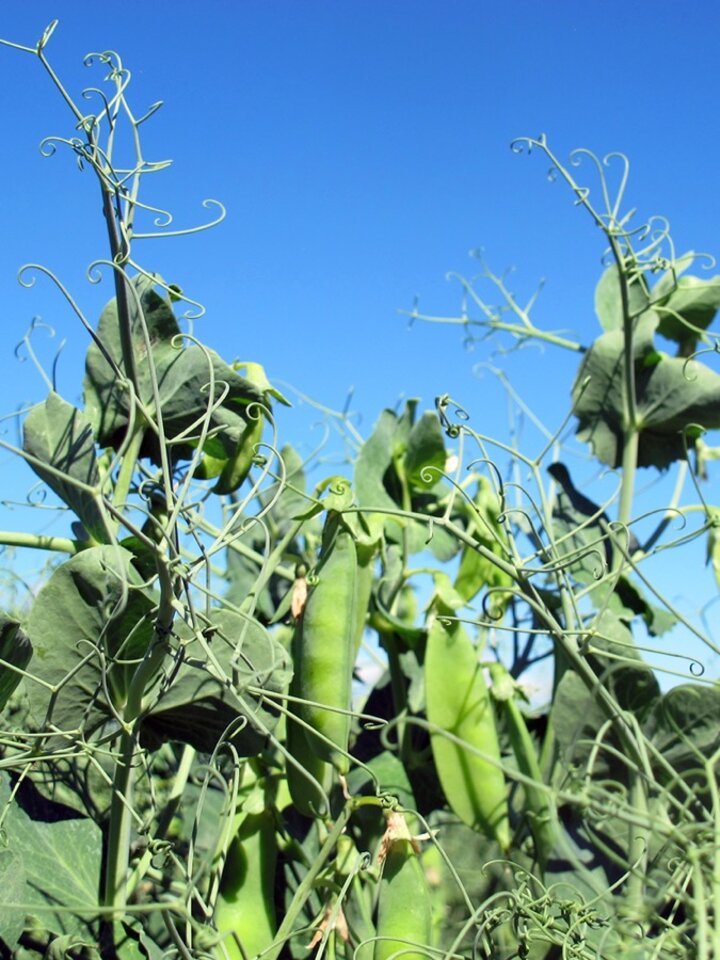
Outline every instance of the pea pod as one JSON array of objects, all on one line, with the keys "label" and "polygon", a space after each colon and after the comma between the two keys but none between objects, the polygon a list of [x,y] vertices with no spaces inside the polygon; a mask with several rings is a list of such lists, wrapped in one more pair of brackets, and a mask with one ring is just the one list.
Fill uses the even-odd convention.
[{"label": "pea pod", "polygon": [[542,788],[543,780],[535,748],[524,717],[515,699],[515,683],[502,663],[494,663],[489,667],[493,686],[493,693],[503,712],[506,727],[520,773],[534,782],[537,786],[526,783],[522,784],[525,797],[527,818],[533,838],[538,862],[543,866],[554,845],[556,833],[554,808],[547,790]]},{"label": "pea pod", "polygon": [[[296,720],[292,712],[287,715],[286,738],[286,748],[298,766],[286,760],[286,778],[290,797],[294,806],[303,816],[311,818],[326,816],[328,812],[327,805],[328,801],[327,796],[331,783],[332,767],[318,756],[311,747],[304,730]],[[290,695],[298,696],[297,683],[293,680],[290,687]]]},{"label": "pea pod", "polygon": [[263,408],[256,405],[246,414],[248,420],[238,441],[235,452],[226,463],[213,489],[216,494],[228,494],[238,489],[247,477],[257,452],[255,447],[262,439],[264,424]]},{"label": "pea pod", "polygon": [[[495,839],[504,851],[510,847],[507,790],[504,775],[500,765],[501,757],[492,702],[475,647],[461,623],[456,621],[444,621],[442,615],[447,612],[441,605],[428,631],[425,661],[426,708],[428,722],[432,725],[431,744],[438,777],[450,807],[463,822]],[[447,733],[459,739],[462,743],[449,739]]]},{"label": "pea pod", "polygon": [[296,663],[299,696],[307,702],[298,706],[299,715],[320,737],[307,736],[311,747],[320,759],[333,763],[341,774],[349,770],[347,752],[351,722],[350,711],[356,625],[356,589],[357,557],[354,539],[337,515],[331,515],[325,527],[323,549],[316,573],[316,583],[309,592],[300,623],[299,663]]},{"label": "pea pod", "polygon": [[267,809],[259,813],[246,815],[228,850],[214,916],[215,926],[223,938],[216,949],[217,960],[243,960],[260,955],[272,944],[277,928],[274,900],[275,875],[277,860],[277,847],[274,818],[271,810]]},{"label": "pea pod", "polygon": [[365,545],[356,547],[357,553],[357,564],[355,618],[354,654],[356,657],[361,646],[368,614],[368,610],[375,573],[375,562],[376,544],[369,546]]},{"label": "pea pod", "polygon": [[376,932],[373,960],[387,960],[392,957],[407,960],[427,960],[429,953],[425,950],[412,950],[413,945],[429,946],[432,934],[432,919],[430,895],[419,855],[402,814],[392,813],[388,820],[388,828],[384,840],[385,856],[379,892]]}]

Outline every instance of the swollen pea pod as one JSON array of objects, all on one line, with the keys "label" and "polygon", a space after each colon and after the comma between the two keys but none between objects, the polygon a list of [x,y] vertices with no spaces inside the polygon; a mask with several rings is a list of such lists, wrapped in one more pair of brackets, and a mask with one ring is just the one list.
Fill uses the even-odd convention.
[{"label": "swollen pea pod", "polygon": [[[311,818],[326,816],[329,812],[327,808],[327,797],[332,777],[332,767],[314,752],[302,727],[294,718],[293,710],[298,706],[290,701],[290,710],[286,722],[286,749],[298,766],[286,760],[286,777],[289,794],[294,806],[303,816]],[[297,677],[294,677],[289,690],[291,697],[299,696]]]},{"label": "swollen pea pod", "polygon": [[242,822],[228,849],[214,916],[215,926],[223,938],[215,950],[218,960],[247,960],[263,953],[273,942],[277,929],[274,900],[275,875],[277,862],[277,844],[274,816],[269,808],[258,813],[248,814]]},{"label": "swollen pea pod", "polygon": [[351,722],[350,713],[356,625],[356,590],[357,556],[354,538],[337,514],[330,514],[323,535],[323,545],[316,573],[316,581],[309,593],[300,622],[299,662],[295,662],[298,679],[298,694],[305,702],[298,705],[298,714],[319,736],[306,735],[313,751],[320,759],[332,763],[342,775],[349,771],[349,762],[347,754]]},{"label": "swollen pea pod", "polygon": [[[492,702],[475,646],[460,622],[443,619],[450,612],[439,604],[428,632],[425,660],[426,708],[428,721],[431,725],[431,744],[438,777],[450,807],[463,822],[495,839],[504,851],[510,847],[510,832],[508,814],[508,793],[501,765],[501,756]],[[448,739],[447,733],[464,743]]]},{"label": "swollen pea pod", "polygon": [[376,544],[371,545],[356,544],[357,558],[356,591],[356,600],[355,604],[356,622],[354,642],[354,655],[357,656],[361,645],[368,615],[368,609],[374,580]]},{"label": "swollen pea pod", "polygon": [[506,727],[520,773],[534,782],[537,786],[526,783],[522,784],[525,797],[527,818],[534,842],[537,860],[543,867],[554,846],[557,832],[554,806],[546,789],[542,789],[543,779],[535,748],[524,717],[515,699],[515,682],[502,663],[492,663],[489,668],[492,681],[492,692],[503,713]]},{"label": "swollen pea pod", "polygon": [[388,826],[383,842],[385,856],[379,892],[375,942],[373,960],[387,960],[392,957],[407,960],[425,960],[432,955],[428,950],[413,950],[414,945],[429,946],[432,934],[432,914],[430,896],[420,857],[403,816],[395,811],[388,816]]}]

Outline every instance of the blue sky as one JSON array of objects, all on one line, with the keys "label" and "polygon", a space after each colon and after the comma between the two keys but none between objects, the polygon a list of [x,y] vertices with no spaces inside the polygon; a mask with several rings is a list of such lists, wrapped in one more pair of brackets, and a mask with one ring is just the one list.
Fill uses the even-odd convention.
[{"label": "blue sky", "polygon": [[[428,313],[457,314],[461,297],[445,271],[474,272],[467,250],[481,246],[495,271],[515,266],[512,289],[524,300],[544,277],[547,282],[534,314],[537,325],[570,330],[587,343],[597,331],[592,305],[603,240],[560,182],[551,185],[541,156],[514,156],[508,145],[515,136],[545,134],[561,158],[576,146],[627,153],[632,163],[628,200],[642,218],[659,212],[670,218],[677,247],[718,253],[717,128],[718,77],[709,38],[717,35],[720,15],[714,4],[636,3],[601,0],[490,3],[483,0],[266,0],[145,2],[126,0],[121,9],[66,0],[3,0],[0,36],[31,46],[54,16],[61,20],[47,54],[72,94],[100,81],[103,71],[81,66],[85,52],[113,48],[133,73],[132,99],[138,112],[159,98],[166,104],[146,128],[146,154],[152,159],[173,158],[174,166],[153,183],[147,198],[172,210],[179,226],[203,220],[202,199],[217,196],[228,208],[228,219],[214,231],[183,239],[147,243],[140,255],[145,265],[177,283],[208,308],[195,333],[225,356],[262,361],[272,379],[289,383],[327,406],[341,407],[351,385],[361,431],[367,434],[380,409],[416,395],[429,407],[437,394],[449,392],[468,408],[478,429],[503,436],[508,428],[504,394],[491,375],[478,378],[472,367],[490,356],[488,347],[464,352],[459,329],[417,324],[410,330],[398,310],[411,307],[415,295]],[[43,383],[12,356],[32,317],[39,315],[69,341],[60,364],[60,387],[67,399],[77,399],[86,341],[70,313],[46,281],[27,291],[16,285],[15,270],[28,260],[46,264],[61,277],[93,319],[111,294],[108,282],[88,287],[84,268],[105,251],[96,185],[75,170],[69,154],[42,159],[36,145],[46,134],[73,135],[71,117],[33,57],[0,47],[2,97],[0,294],[4,315],[0,342],[6,412],[44,397]],[[524,398],[553,430],[563,418],[576,364],[574,356],[532,349],[502,359],[502,366]],[[285,438],[308,445],[308,426],[317,416],[301,407],[282,419]],[[7,496],[23,495],[28,478],[3,460]],[[24,529],[32,519],[23,510],[1,510],[3,528]],[[41,354],[52,357],[53,344],[37,342]],[[528,433],[531,454],[540,440]]]}]

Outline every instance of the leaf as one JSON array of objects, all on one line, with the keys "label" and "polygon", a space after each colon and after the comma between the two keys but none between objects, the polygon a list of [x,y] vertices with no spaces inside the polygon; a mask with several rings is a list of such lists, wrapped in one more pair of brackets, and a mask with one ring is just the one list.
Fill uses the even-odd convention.
[{"label": "leaf", "polygon": [[[382,412],[369,439],[363,444],[355,464],[353,484],[358,505],[370,511],[377,507],[378,513],[364,513],[373,539],[378,539],[383,532],[388,540],[400,543],[405,529],[410,553],[417,553],[428,548],[442,563],[450,559],[458,552],[457,541],[443,529],[399,516],[383,518],[383,510],[396,513],[402,509],[406,495],[412,494],[410,506],[413,511],[432,515],[432,508],[437,499],[435,488],[412,486],[406,476],[399,476],[398,468],[405,474],[406,458],[414,428],[412,422],[417,401],[410,400],[401,416],[387,409]],[[412,442],[411,463],[416,480],[421,481],[422,466],[419,461],[421,452],[428,453],[437,459],[437,437],[432,439],[429,418],[419,429]],[[436,418],[436,414],[430,413],[425,416]],[[407,483],[408,489],[404,492],[403,483]]]},{"label": "leaf", "polygon": [[[397,425],[397,416],[390,410],[383,410],[370,437],[362,446],[355,464],[353,485],[355,489],[359,506],[366,508],[376,508],[383,510],[397,511],[399,503],[395,496],[395,491],[391,494],[386,487],[385,476],[390,470],[393,460],[393,450]],[[400,527],[405,525],[404,521],[398,519],[386,520],[379,517],[381,529],[384,525],[389,537],[397,541],[400,537]],[[392,475],[393,482],[398,483],[396,475]],[[397,490],[397,497],[402,495]]]},{"label": "leaf", "polygon": [[[720,375],[698,361],[688,361],[678,358],[663,357],[661,361],[649,367],[636,363],[636,391],[639,434],[638,465],[666,469],[673,461],[685,458],[687,449],[693,447],[697,432],[687,433],[689,426],[698,424],[705,429],[720,428]],[[573,388],[573,400],[578,421],[577,435],[580,440],[590,443],[596,456],[604,463],[614,468],[621,466],[623,429],[623,335],[619,330],[600,335],[584,358]],[[642,352],[636,358],[642,360]]]},{"label": "leaf", "polygon": [[240,756],[249,756],[260,752],[278,719],[268,695],[285,693],[292,677],[292,663],[286,649],[257,621],[229,610],[212,610],[202,636],[193,633],[187,624],[181,622],[175,627],[184,653],[178,670],[158,692],[156,701],[143,721],[142,736],[147,745],[154,747],[167,740],[187,743],[204,752],[212,751],[230,724],[236,725],[230,739]]},{"label": "leaf", "polygon": [[268,379],[264,368],[261,364],[254,362],[235,361],[232,365],[233,369],[237,369],[244,370],[244,375],[248,382],[259,389],[262,393],[272,397],[284,405],[290,407],[292,406],[291,402],[276,388],[272,385]]},{"label": "leaf", "polygon": [[126,918],[115,925],[114,940],[115,951],[120,960],[163,960],[165,953],[143,930],[141,923],[137,918]]},{"label": "leaf", "polygon": [[20,627],[20,623],[6,614],[0,614],[0,711],[2,711],[22,678],[22,674],[11,668],[16,667],[23,671],[28,665],[32,656],[32,644],[26,635]]},{"label": "leaf", "polygon": [[602,610],[589,625],[588,653],[592,655],[593,666],[622,709],[632,713],[641,720],[655,705],[660,695],[659,684],[653,672],[641,657],[629,627],[611,610]]},{"label": "leaf", "polygon": [[25,628],[34,649],[32,676],[39,682],[26,681],[26,686],[31,713],[44,728],[49,722],[63,730],[79,731],[86,740],[104,723],[114,719],[108,696],[116,710],[124,705],[129,680],[138,661],[145,653],[153,632],[154,600],[141,589],[142,581],[132,562],[132,554],[122,548],[107,545],[84,550],[57,567],[34,601]]},{"label": "leaf", "polygon": [[0,850],[0,930],[7,943],[15,944],[26,924],[26,915],[36,908],[43,925],[56,934],[75,934],[92,937],[93,914],[97,912],[100,879],[102,840],[100,828],[89,819],[70,819],[52,823],[32,820],[12,799],[8,776],[0,772],[0,812],[3,816]]},{"label": "leaf", "polygon": [[[595,311],[604,330],[623,330],[623,313],[621,289],[617,264],[613,264],[604,271],[597,285],[595,292]],[[631,278],[627,278],[629,298],[629,312],[631,317],[637,316],[645,310],[649,301],[646,282],[641,274]]]},{"label": "leaf", "polygon": [[447,457],[443,433],[437,414],[427,410],[412,427],[408,439],[404,460],[405,475],[409,484],[424,491],[436,485],[444,470]]},{"label": "leaf", "polygon": [[[99,542],[108,542],[108,532],[96,498],[89,492],[78,487],[77,482],[94,488],[99,484],[100,474],[97,466],[95,441],[90,423],[85,414],[64,400],[56,392],[51,392],[45,402],[32,408],[23,423],[23,450],[41,463],[29,462],[32,469],[63,502],[73,510],[91,536]],[[55,469],[44,469],[43,464]]]},{"label": "leaf", "polygon": [[[502,545],[506,540],[506,534],[499,522],[500,508],[488,478],[478,476],[478,486],[474,501],[474,508],[470,516],[469,530],[478,544],[485,547],[499,557],[504,557]],[[482,590],[487,587],[494,588],[511,587],[513,582],[511,577],[489,559],[470,546],[465,546],[462,551],[460,564],[454,585],[456,590],[467,604]],[[493,592],[491,606],[499,615],[509,599],[509,594],[504,596],[501,592]]]},{"label": "leaf", "polygon": [[[169,302],[155,291],[152,279],[140,275],[132,279],[129,300],[131,336],[136,363],[140,399],[157,417],[161,414],[166,438],[170,440],[183,434],[183,446],[175,448],[176,457],[192,456],[192,441],[198,442],[204,420],[214,433],[203,447],[211,456],[220,459],[232,455],[246,424],[242,414],[248,403],[262,400],[262,392],[238,374],[213,351],[197,345],[184,347],[180,341],[180,330]],[[119,448],[128,425],[131,407],[127,390],[97,344],[92,342],[86,355],[85,392],[86,410],[100,445]],[[101,315],[97,332],[106,352],[124,375],[117,304],[115,298],[106,305]],[[158,441],[154,435],[147,434],[141,453],[159,462]],[[153,368],[158,384],[161,411],[155,410],[152,377]],[[223,402],[210,413],[208,407],[224,393]],[[214,394],[209,391],[210,379],[214,380]],[[143,321],[148,334],[146,342]]]},{"label": "leaf", "polygon": [[667,764],[678,774],[698,767],[702,759],[713,757],[720,747],[720,688],[694,684],[683,684],[667,692],[658,702],[646,726],[646,732],[650,735]]},{"label": "leaf", "polygon": [[663,336],[678,343],[681,355],[688,356],[694,349],[701,334],[712,322],[720,305],[720,275],[705,279],[692,275],[680,276],[696,259],[694,252],[688,252],[673,262],[673,269],[667,271],[653,288],[653,299],[658,301],[656,308],[661,317],[658,332]]}]

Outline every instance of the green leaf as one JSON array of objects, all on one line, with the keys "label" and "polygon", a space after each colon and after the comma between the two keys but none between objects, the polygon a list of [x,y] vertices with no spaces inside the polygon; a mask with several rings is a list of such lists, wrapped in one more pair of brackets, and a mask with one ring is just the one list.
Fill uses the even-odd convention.
[{"label": "green leaf", "polygon": [[668,270],[652,290],[653,299],[658,301],[656,308],[661,318],[658,332],[663,336],[678,343],[682,355],[687,356],[692,352],[703,331],[711,324],[720,306],[720,275],[705,279],[692,275],[680,276],[693,262],[696,256],[692,251],[674,261],[672,270]]},{"label": "green leaf", "polygon": [[[169,302],[155,291],[152,280],[140,275],[131,281],[136,296],[129,296],[130,327],[137,371],[140,400],[157,416],[161,414],[166,437],[171,440],[183,434],[183,446],[174,448],[176,456],[190,458],[193,444],[200,436],[203,422],[207,422],[214,434],[204,447],[211,456],[219,458],[232,456],[246,424],[241,411],[252,401],[263,401],[262,391],[240,376],[213,351],[197,345],[183,346],[178,325]],[[127,390],[118,380],[117,374],[95,342],[89,346],[86,358],[85,391],[86,409],[100,445],[118,449],[125,435],[131,408]],[[97,332],[106,352],[124,375],[117,304],[115,298],[106,305],[101,315]],[[159,461],[158,442],[154,435],[147,435],[141,453]],[[158,384],[161,411],[155,410],[151,373],[153,366]],[[224,393],[223,403],[208,414],[208,406]],[[209,391],[210,380],[214,380],[214,394]],[[150,355],[143,327],[143,319],[150,347]]]},{"label": "green leaf", "polygon": [[[595,292],[595,311],[604,330],[623,330],[623,312],[621,290],[618,267],[614,264],[605,270],[598,283]],[[646,282],[641,274],[628,279],[629,311],[631,317],[635,317],[645,310],[649,301]]]},{"label": "green leaf", "polygon": [[697,769],[703,759],[713,757],[720,747],[720,688],[694,684],[683,684],[667,692],[659,701],[645,728],[667,764],[677,774]]},{"label": "green leaf", "polygon": [[434,588],[435,596],[444,610],[442,612],[454,612],[465,606],[465,600],[454,587],[450,578],[446,573],[437,570],[433,575]]},{"label": "green leaf", "polygon": [[[92,537],[100,542],[108,542],[108,532],[96,498],[90,493],[78,487],[77,482],[95,488],[101,480],[96,459],[96,445],[90,423],[84,414],[52,391],[45,402],[32,408],[25,419],[23,427],[23,450],[41,463],[29,462],[32,469],[63,502],[74,511]],[[54,469],[45,469],[43,464]]]},{"label": "green leaf", "polygon": [[133,918],[127,918],[115,924],[114,939],[115,952],[120,960],[163,960],[165,953],[143,930],[140,920]]},{"label": "green leaf", "polygon": [[32,657],[32,644],[21,628],[19,622],[5,614],[0,614],[0,711],[2,711],[22,678],[22,674],[11,668],[16,667],[22,670],[26,669]]},{"label": "green leaf", "polygon": [[0,772],[0,814],[3,818],[0,848],[0,930],[6,942],[14,944],[26,925],[26,915],[36,913],[43,925],[56,934],[76,934],[94,940],[92,933],[93,913],[97,911],[100,879],[102,840],[100,828],[89,819],[72,819],[56,822],[33,821],[11,798],[11,788],[8,776]]},{"label": "green leaf", "polygon": [[[474,508],[470,514],[469,530],[478,544],[485,547],[499,557],[503,557],[504,552],[502,546],[506,541],[505,531],[499,522],[500,508],[488,478],[480,476],[478,480],[478,486],[474,501]],[[462,551],[460,563],[454,586],[459,595],[468,603],[484,588],[500,588],[512,586],[512,578],[489,559],[472,547],[466,545]],[[500,614],[510,597],[500,592],[493,592],[491,607]]]},{"label": "green leaf", "polygon": [[[635,372],[638,420],[640,432],[638,456],[638,465],[666,469],[673,461],[685,458],[687,448],[692,448],[696,437],[686,435],[687,428],[694,423],[708,430],[720,427],[720,375],[700,362],[667,357],[651,367],[643,367],[641,351]],[[602,462],[614,468],[621,466],[623,434],[623,334],[619,331],[613,331],[599,336],[584,358],[573,388],[573,399],[578,420],[577,439],[590,443],[594,453]]]},{"label": "green leaf", "polygon": [[655,705],[660,695],[659,684],[653,672],[642,659],[629,628],[616,614],[609,610],[603,610],[588,624],[589,636],[587,649],[596,672],[613,695],[622,709],[632,713],[641,720]]},{"label": "green leaf", "polygon": [[244,375],[247,381],[263,393],[274,398],[284,405],[289,407],[292,406],[291,402],[276,388],[272,385],[268,379],[264,368],[261,364],[254,362],[235,361],[232,365],[233,369],[238,370],[244,370]]},{"label": "green leaf", "polygon": [[409,434],[404,460],[405,475],[409,484],[424,491],[436,485],[444,470],[447,457],[443,433],[437,414],[427,410],[412,427]]},{"label": "green leaf", "polygon": [[257,754],[266,744],[268,734],[275,728],[278,717],[266,695],[286,693],[292,674],[292,664],[286,649],[257,621],[229,610],[211,610],[210,621],[201,635],[196,634],[183,622],[176,624],[176,632],[182,645],[183,657],[176,675],[159,689],[156,701],[143,721],[142,734],[145,743],[153,748],[168,740],[189,743],[200,751],[211,752],[231,723],[237,727],[229,739],[242,757]]},{"label": "green leaf", "polygon": [[[418,430],[413,439],[410,461],[418,485],[413,486],[405,474],[408,454],[414,429],[412,422],[417,401],[408,401],[401,417],[390,410],[383,410],[370,437],[363,445],[356,460],[353,484],[358,505],[370,511],[377,507],[378,513],[369,512],[364,514],[372,539],[378,539],[383,532],[388,540],[400,543],[405,529],[409,553],[416,553],[429,549],[436,558],[444,562],[452,558],[458,551],[457,541],[440,527],[430,529],[430,525],[396,516],[384,518],[382,511],[397,511],[406,506],[406,498],[411,498],[410,509],[432,516],[439,491],[422,483],[420,461],[425,454],[435,458],[434,462],[439,465],[437,437],[433,438],[429,417],[437,418],[435,413],[426,414],[416,425]],[[442,464],[444,468],[445,456],[443,452]]]},{"label": "green leaf", "polygon": [[[383,410],[369,439],[363,444],[355,464],[353,485],[355,489],[358,503],[361,507],[397,511],[401,496],[396,475],[391,470],[397,423],[397,416],[392,410]],[[385,528],[394,541],[400,538],[400,528],[406,522],[394,519],[386,521],[380,516],[380,526]],[[394,482],[394,488],[391,494],[386,487],[385,477],[387,473]]]},{"label": "green leaf", "polygon": [[114,721],[108,695],[115,709],[123,708],[130,677],[149,644],[153,631],[154,600],[142,588],[143,581],[134,566],[132,554],[120,547],[100,546],[83,551],[57,567],[34,601],[25,628],[34,649],[32,673],[38,682],[28,680],[25,684],[32,713],[39,724],[51,723],[62,730],[79,731],[87,739],[105,722]]}]

